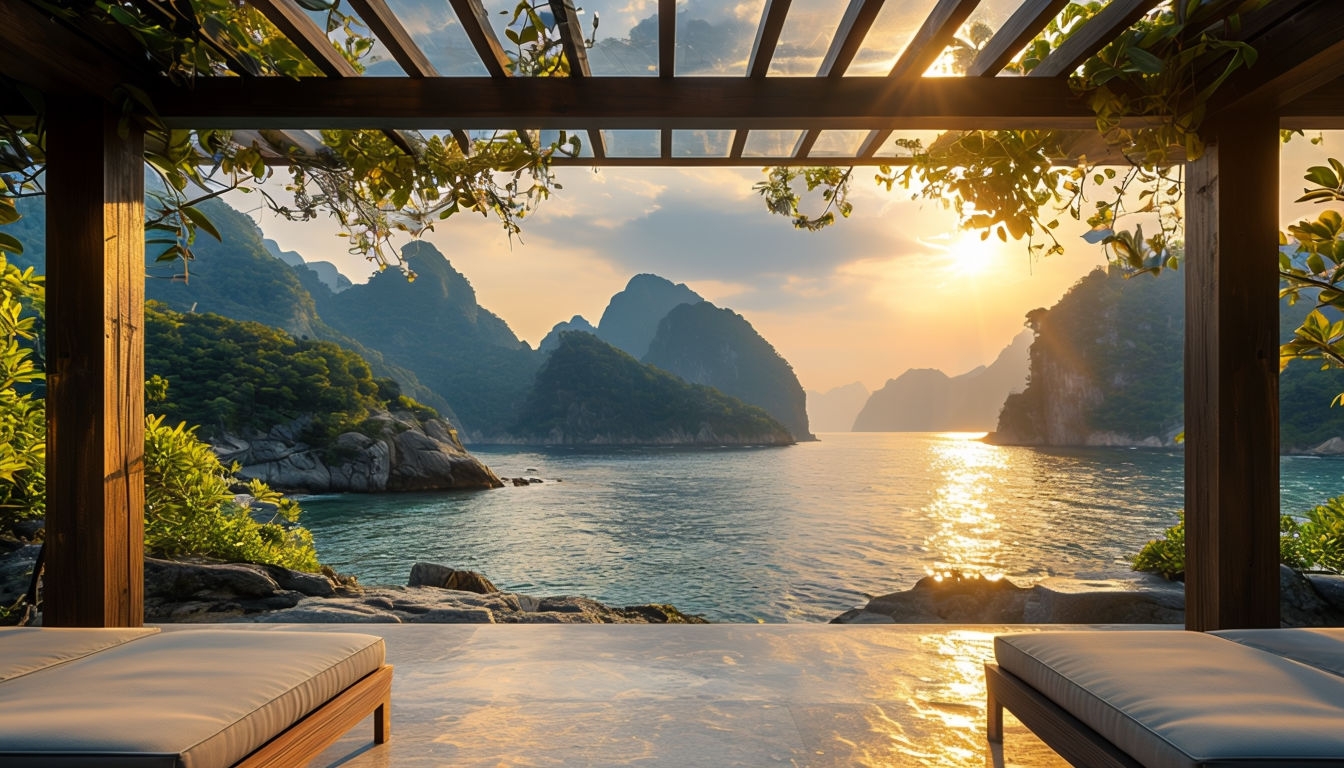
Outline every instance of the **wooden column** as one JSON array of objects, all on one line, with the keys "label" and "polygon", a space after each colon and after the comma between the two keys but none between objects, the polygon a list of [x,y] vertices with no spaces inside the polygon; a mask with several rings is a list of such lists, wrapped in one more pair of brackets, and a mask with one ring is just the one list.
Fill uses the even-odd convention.
[{"label": "wooden column", "polygon": [[1277,231],[1279,144],[1277,119],[1272,110],[1256,110],[1225,116],[1210,133],[1206,155],[1187,165],[1185,376],[1186,626],[1198,631],[1279,626],[1278,528],[1279,502]]},{"label": "wooden column", "polygon": [[119,125],[117,111],[99,102],[65,101],[51,103],[47,128],[47,334],[47,552],[43,622],[48,626],[140,626],[143,621],[143,465],[144,133],[136,124]]}]

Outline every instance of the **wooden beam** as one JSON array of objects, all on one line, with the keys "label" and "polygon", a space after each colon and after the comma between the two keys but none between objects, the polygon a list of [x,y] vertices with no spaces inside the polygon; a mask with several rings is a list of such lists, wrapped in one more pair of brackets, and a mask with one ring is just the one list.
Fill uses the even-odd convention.
[{"label": "wooden beam", "polygon": [[161,88],[150,93],[158,112],[170,125],[197,128],[354,128],[383,127],[439,129],[446,123],[470,130],[522,124],[561,129],[665,129],[938,129],[998,127],[1095,129],[1095,114],[1061,80],[1021,78],[920,78],[894,83],[883,77],[807,78],[688,78],[607,77],[599,78],[423,78],[298,78],[209,78],[197,80],[192,89]]},{"label": "wooden beam", "polygon": [[673,144],[673,137],[671,129],[663,129],[660,134],[660,157],[665,160],[672,158]]},{"label": "wooden beam", "polygon": [[247,0],[259,11],[313,63],[323,73],[332,77],[354,77],[359,73],[336,49],[328,38],[326,31],[322,29],[292,0]]},{"label": "wooden beam", "polygon": [[47,206],[61,214],[49,217],[47,236],[47,562],[43,623],[48,626],[141,626],[143,619],[144,411],[143,331],[144,281],[144,133],[136,124],[120,125],[121,111],[100,102],[79,102],[66,99],[49,104],[47,131]]},{"label": "wooden beam", "polygon": [[1066,76],[1076,70],[1082,63],[1095,54],[1155,6],[1160,0],[1113,0],[1076,30],[1029,73],[1030,77],[1053,77]]},{"label": "wooden beam", "polygon": [[972,77],[995,76],[1033,39],[1055,18],[1069,0],[1026,0],[997,31],[979,52],[965,74]]},{"label": "wooden beam", "polygon": [[839,77],[844,75],[863,43],[883,4],[882,0],[851,0],[834,36],[818,72],[818,77]]},{"label": "wooden beam", "polygon": [[933,64],[952,41],[957,31],[977,6],[980,0],[940,0],[911,40],[889,74],[892,79],[919,78]]},{"label": "wooden beam", "polygon": [[1278,278],[1277,269],[1279,125],[1268,109],[1233,114],[1206,133],[1207,149],[1202,158],[1187,164],[1185,393],[1186,627],[1195,631],[1279,626],[1278,523],[1279,519]]},{"label": "wooden beam", "polygon": [[792,159],[796,161],[806,160],[808,155],[811,151],[819,135],[820,131],[814,129],[806,132],[798,139],[791,154]]},{"label": "wooden beam", "polygon": [[[889,129],[871,131],[861,145],[856,158],[861,161],[872,160],[877,152],[891,135],[893,131]],[[878,163],[881,164],[895,164],[893,163]]]},{"label": "wooden beam", "polygon": [[147,74],[108,54],[52,16],[20,0],[0,1],[0,73],[3,77],[49,93],[80,94],[109,98],[118,87],[125,82],[147,88],[149,79]]},{"label": "wooden beam", "polygon": [[1344,77],[1344,14],[1337,0],[1313,0],[1265,29],[1264,33],[1249,40],[1259,55],[1254,66],[1229,79],[1215,96],[1209,110],[1211,114],[1221,110],[1238,109],[1253,103],[1278,109]]},{"label": "wooden beam", "polygon": [[570,0],[549,0],[549,4],[556,21],[561,43],[569,65],[569,77],[587,77],[591,75],[590,67],[586,54],[586,47],[581,23],[578,18],[576,9]]},{"label": "wooden beam", "polygon": [[659,0],[658,11],[659,37],[659,78],[670,78],[675,76],[676,18],[676,0]]},{"label": "wooden beam", "polygon": [[511,71],[511,64],[489,22],[489,17],[480,0],[449,0],[452,7],[468,38],[474,47],[491,77],[498,78],[507,77]]},{"label": "wooden beam", "polygon": [[790,5],[790,0],[766,0],[748,63],[748,76],[752,78],[762,78],[766,77],[786,19]]},{"label": "wooden beam", "polygon": [[[882,0],[851,0],[841,21],[819,69],[818,76],[836,78],[843,76],[863,42],[882,6]],[[805,158],[820,136],[820,130],[814,128],[805,132],[796,145],[793,154],[793,158]]]},{"label": "wooden beam", "polygon": [[737,130],[734,135],[734,139],[730,147],[729,158],[735,160],[739,160],[742,156],[750,131],[746,130]]},{"label": "wooden beam", "polygon": [[349,0],[352,7],[376,37],[409,76],[413,78],[426,77],[436,77],[438,73],[433,65],[402,24],[400,20],[387,5],[385,0]]},{"label": "wooden beam", "polygon": [[1340,78],[1299,98],[1280,109],[1281,126],[1285,128],[1307,130],[1344,130],[1344,78]]}]

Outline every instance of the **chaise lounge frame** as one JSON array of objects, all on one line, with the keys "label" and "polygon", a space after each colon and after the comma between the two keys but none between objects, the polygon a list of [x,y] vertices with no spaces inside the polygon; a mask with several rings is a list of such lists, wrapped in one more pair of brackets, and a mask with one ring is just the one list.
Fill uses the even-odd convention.
[{"label": "chaise lounge frame", "polygon": [[369,715],[373,714],[374,744],[385,744],[391,736],[391,686],[393,675],[393,665],[384,665],[359,680],[291,726],[235,765],[235,768],[290,768],[308,763]]},{"label": "chaise lounge frame", "polygon": [[1144,768],[1140,764],[1089,727],[1016,676],[993,663],[985,663],[987,697],[987,738],[991,743],[1003,744],[1003,712],[1006,708],[1053,750],[1072,765],[1090,768]]}]

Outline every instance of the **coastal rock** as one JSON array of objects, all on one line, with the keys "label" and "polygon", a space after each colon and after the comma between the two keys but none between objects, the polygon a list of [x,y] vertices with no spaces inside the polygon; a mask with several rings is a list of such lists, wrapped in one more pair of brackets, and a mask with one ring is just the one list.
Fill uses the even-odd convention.
[{"label": "coastal rock", "polygon": [[534,597],[498,591],[484,575],[430,563],[418,563],[412,568],[411,586],[360,588],[335,583],[326,576],[296,572],[274,566],[171,561],[146,558],[146,620],[173,623],[220,622],[307,623],[338,622],[379,623],[705,623],[702,618],[684,614],[669,605],[653,604],[615,608],[587,598],[571,596]]},{"label": "coastal rock", "polygon": [[[1062,578],[1048,578],[1028,588],[1016,586],[1006,579],[992,580],[958,574],[940,579],[925,577],[908,590],[871,599],[865,607],[850,610],[833,619],[831,623],[894,623],[1179,624],[1184,622],[1184,585],[1145,572],[1122,576]],[[1303,574],[1281,565],[1281,614],[1283,626],[1344,626],[1344,577],[1326,574]]]},{"label": "coastal rock", "polygon": [[9,606],[26,593],[40,548],[39,544],[27,544],[0,556],[0,606]]},{"label": "coastal rock", "polygon": [[438,564],[419,562],[412,565],[407,586],[414,587],[424,586],[486,594],[499,592],[498,588],[483,575],[477,572],[454,569]]},{"label": "coastal rock", "polygon": [[313,447],[301,439],[312,420],[309,416],[272,428],[267,434],[248,437],[227,434],[210,443],[224,464],[240,463],[240,476],[245,479],[259,479],[277,490],[308,493],[410,491],[493,488],[504,485],[491,470],[466,451],[452,428],[438,419],[421,420],[408,411],[374,413],[360,425],[361,432],[344,432],[325,448]]},{"label": "coastal rock", "polygon": [[1306,453],[1310,455],[1331,456],[1344,455],[1344,438],[1338,437],[1333,437],[1309,449]]}]

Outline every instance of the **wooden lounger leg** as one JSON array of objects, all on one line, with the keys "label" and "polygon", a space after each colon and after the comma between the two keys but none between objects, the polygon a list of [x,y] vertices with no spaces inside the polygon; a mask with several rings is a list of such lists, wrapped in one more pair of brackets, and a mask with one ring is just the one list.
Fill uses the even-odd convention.
[{"label": "wooden lounger leg", "polygon": [[391,723],[391,716],[390,695],[374,710],[374,744],[381,744],[385,743],[390,739]]},{"label": "wooden lounger leg", "polygon": [[987,693],[986,710],[986,736],[988,741],[1001,744],[1003,737],[1003,706],[998,698],[996,690],[996,678],[990,674],[986,674],[986,689]]}]

